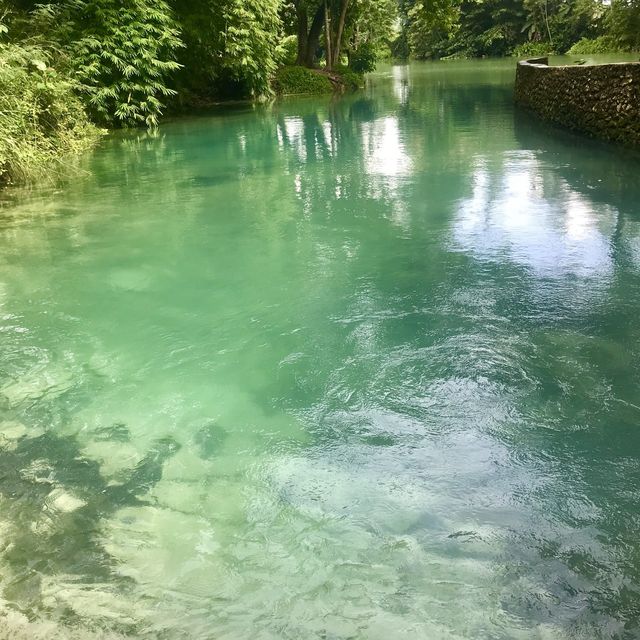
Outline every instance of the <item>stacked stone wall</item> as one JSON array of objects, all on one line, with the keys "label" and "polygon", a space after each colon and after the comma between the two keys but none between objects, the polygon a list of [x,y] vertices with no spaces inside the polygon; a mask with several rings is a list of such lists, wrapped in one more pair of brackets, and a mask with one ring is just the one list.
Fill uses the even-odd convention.
[{"label": "stacked stone wall", "polygon": [[597,65],[548,66],[548,58],[537,58],[519,62],[517,66],[515,88],[515,100],[517,104],[533,111],[546,120],[593,136],[631,146],[640,147],[640,63],[621,63]]}]

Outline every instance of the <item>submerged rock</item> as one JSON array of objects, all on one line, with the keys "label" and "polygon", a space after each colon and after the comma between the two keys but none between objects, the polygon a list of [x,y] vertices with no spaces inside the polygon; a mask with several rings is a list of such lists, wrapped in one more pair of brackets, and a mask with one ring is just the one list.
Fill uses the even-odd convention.
[{"label": "submerged rock", "polygon": [[71,629],[61,624],[50,621],[32,621],[24,614],[3,607],[0,611],[0,640],[123,640],[125,636],[118,634],[86,627],[82,627]]},{"label": "submerged rock", "polygon": [[105,490],[115,501],[124,500],[125,502],[133,497],[148,492],[162,477],[163,463],[180,449],[180,445],[172,437],[166,437],[156,441],[142,460],[132,470],[122,485],[115,487],[109,487]]},{"label": "submerged rock", "polygon": [[37,437],[21,436],[13,448],[0,449],[0,503],[3,509],[5,547],[0,558],[3,594],[5,600],[31,612],[45,608],[39,586],[43,577],[53,580],[65,575],[85,589],[95,582],[110,584],[121,593],[128,580],[115,571],[115,562],[104,548],[100,533],[102,522],[123,507],[145,504],[147,494],[162,477],[164,462],[179,449],[178,443],[169,436],[156,441],[143,458],[117,485],[110,484],[101,476],[99,463],[83,456],[75,438],[47,432]]},{"label": "submerged rock", "polygon": [[94,433],[95,440],[100,441],[104,441],[111,440],[119,442],[129,442],[131,437],[129,430],[124,423],[115,423],[107,427],[98,428]]},{"label": "submerged rock", "polygon": [[0,424],[0,448],[5,449],[15,449],[20,438],[24,437],[27,433],[27,428],[23,423],[16,421],[2,421]]},{"label": "submerged rock", "polygon": [[69,370],[62,367],[35,367],[23,375],[17,381],[4,385],[0,390],[0,395],[9,407],[16,407],[28,401],[38,400],[44,398],[54,398],[64,393],[74,386],[74,374]]},{"label": "submerged rock", "polygon": [[0,422],[0,434],[4,439],[11,440],[17,440],[27,434],[27,427],[23,423],[16,421],[10,421],[9,420]]},{"label": "submerged rock", "polygon": [[198,446],[201,457],[206,459],[215,455],[219,452],[228,436],[228,433],[214,422],[210,422],[199,430],[198,430],[194,437],[194,443]]}]

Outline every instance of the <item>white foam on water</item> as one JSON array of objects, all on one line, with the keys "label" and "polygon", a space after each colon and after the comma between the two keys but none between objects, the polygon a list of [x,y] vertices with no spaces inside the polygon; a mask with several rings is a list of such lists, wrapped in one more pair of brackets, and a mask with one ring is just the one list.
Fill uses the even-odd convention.
[{"label": "white foam on water", "polygon": [[53,490],[45,500],[45,506],[47,509],[57,511],[63,513],[70,513],[86,505],[86,501],[83,500],[66,491],[61,488],[58,488]]}]

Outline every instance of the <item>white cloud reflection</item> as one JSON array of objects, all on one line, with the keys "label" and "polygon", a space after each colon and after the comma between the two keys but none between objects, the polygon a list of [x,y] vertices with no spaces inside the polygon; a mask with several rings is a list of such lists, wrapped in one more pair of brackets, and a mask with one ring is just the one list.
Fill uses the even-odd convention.
[{"label": "white cloud reflection", "polygon": [[614,266],[610,250],[610,238],[614,232],[618,214],[614,208],[606,205],[596,205],[582,195],[574,191],[561,179],[543,175],[543,168],[533,152],[519,152],[506,155],[498,170],[490,170],[488,158],[481,156],[474,160],[472,195],[460,202],[454,221],[453,236],[456,247],[484,259],[503,259],[507,256],[511,261],[526,267],[535,275],[541,277],[561,277],[570,274],[582,277],[607,277],[612,274]]},{"label": "white cloud reflection", "polygon": [[388,177],[405,176],[411,174],[412,164],[411,159],[405,150],[401,137],[397,117],[393,116],[388,116],[377,119],[372,122],[365,122],[362,126],[363,148],[367,172],[374,175],[382,175]]},{"label": "white cloud reflection", "polygon": [[287,147],[294,150],[297,154],[300,161],[305,162],[307,158],[307,150],[305,140],[305,131],[303,118],[299,117],[288,116],[284,118],[284,125],[278,124],[277,129],[277,137],[280,150],[282,151]]},{"label": "white cloud reflection", "polygon": [[413,170],[413,161],[406,151],[401,135],[397,116],[387,116],[373,121],[362,123],[362,138],[363,156],[365,160],[365,169],[369,178],[368,193],[369,197],[387,202],[391,208],[391,216],[394,222],[403,227],[408,225],[408,212],[405,199],[399,192],[403,180],[410,176]]},{"label": "white cloud reflection", "polygon": [[408,66],[404,65],[396,65],[392,67],[393,89],[394,94],[400,105],[405,105],[408,103],[409,93],[409,81]]}]

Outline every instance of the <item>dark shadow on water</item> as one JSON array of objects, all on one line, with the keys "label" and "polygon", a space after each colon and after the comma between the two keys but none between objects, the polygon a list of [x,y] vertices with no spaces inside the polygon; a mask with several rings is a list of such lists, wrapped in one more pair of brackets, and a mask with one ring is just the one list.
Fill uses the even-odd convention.
[{"label": "dark shadow on water", "polygon": [[[167,437],[157,440],[141,461],[124,478],[121,484],[114,485],[106,482],[100,472],[99,464],[83,455],[75,438],[49,432],[34,438],[22,437],[12,449],[0,450],[0,493],[11,505],[4,517],[15,531],[9,537],[11,543],[4,549],[3,558],[11,568],[13,577],[4,589],[3,598],[28,616],[47,609],[42,600],[41,583],[45,576],[67,576],[81,584],[112,583],[116,590],[126,590],[131,580],[116,573],[113,559],[101,544],[101,520],[109,517],[122,507],[145,504],[145,494],[162,478],[163,463],[180,448],[172,438]],[[128,437],[128,431],[123,424],[101,431],[102,440],[110,435],[117,441]],[[64,616],[67,622],[73,622],[73,615],[67,611]],[[127,626],[117,624],[120,631],[132,631]]]}]

